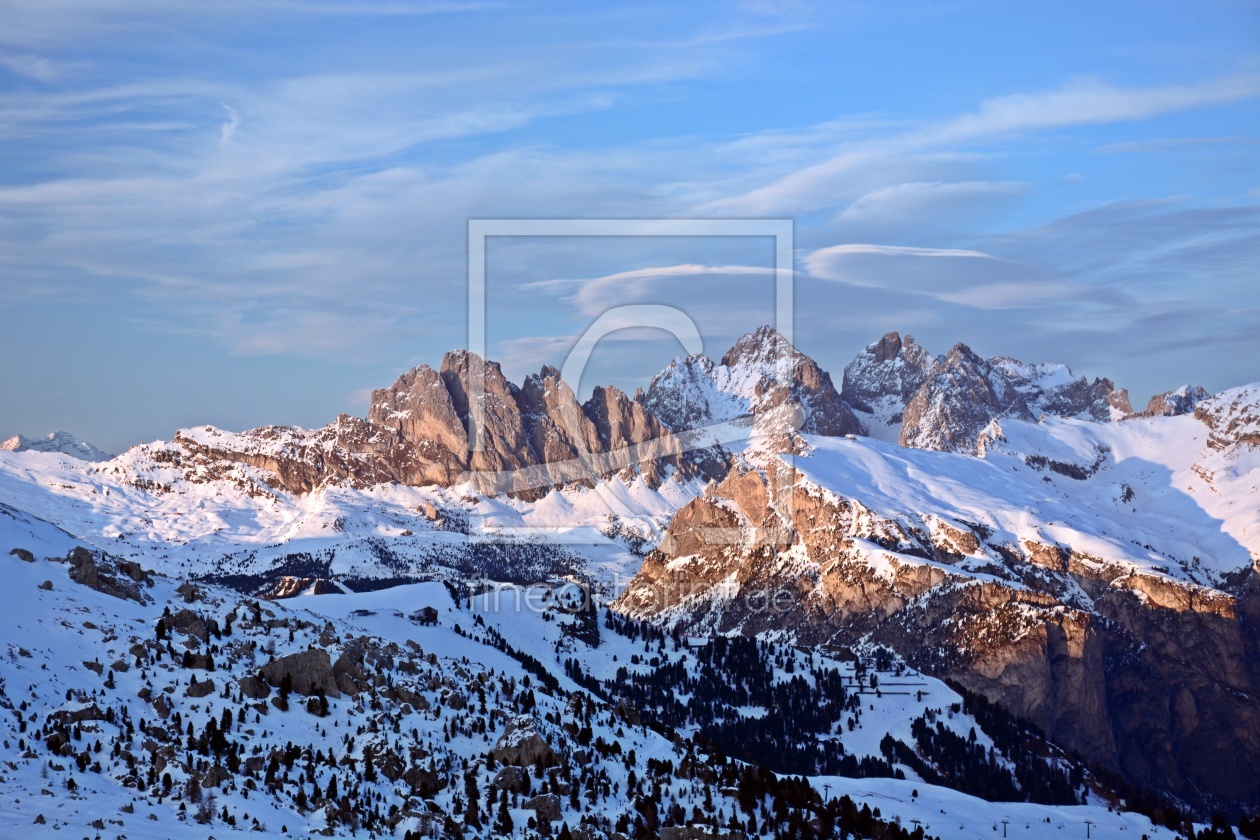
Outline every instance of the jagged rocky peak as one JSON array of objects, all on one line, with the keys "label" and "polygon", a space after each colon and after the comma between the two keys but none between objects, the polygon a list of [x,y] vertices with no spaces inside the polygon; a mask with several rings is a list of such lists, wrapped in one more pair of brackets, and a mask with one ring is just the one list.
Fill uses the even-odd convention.
[{"label": "jagged rocky peak", "polygon": [[57,430],[42,438],[28,438],[19,433],[0,443],[0,451],[58,453],[65,454],[78,459],[93,462],[107,461],[114,457],[91,444],[78,438],[67,431]]},{"label": "jagged rocky peak", "polygon": [[518,388],[506,378],[497,362],[483,359],[473,352],[461,349],[448,351],[444,356],[440,371],[441,378],[445,382],[457,414],[467,423],[470,412],[470,397],[474,392],[473,377],[480,377],[482,447],[488,444],[487,436],[494,438],[496,442],[519,450],[524,444],[517,394]]},{"label": "jagged rocky peak", "polygon": [[958,344],[945,356],[933,356],[911,338],[892,331],[868,346],[846,367],[841,394],[859,412],[873,437],[914,447],[974,453],[978,434],[994,418],[1005,416],[1033,419],[1045,414],[1098,421],[1118,420],[1132,413],[1127,393],[1108,379],[1076,377],[1065,364],[1028,364],[1003,355],[985,360],[964,344]]},{"label": "jagged rocky peak", "polygon": [[959,343],[950,350],[938,371],[925,382],[906,406],[900,439],[904,447],[975,453],[980,433],[996,417],[1009,416],[1027,420],[1035,419],[1013,382],[964,344]]},{"label": "jagged rocky peak", "polygon": [[544,366],[539,373],[527,376],[518,396],[521,413],[525,421],[529,443],[535,453],[543,462],[550,463],[578,457],[581,453],[601,451],[597,432],[570,387],[562,380],[560,371],[551,366]]},{"label": "jagged rocky peak", "polygon": [[903,407],[925,381],[939,369],[941,360],[931,355],[909,335],[903,337],[894,330],[868,346],[845,368],[841,394],[853,407],[873,414],[877,403],[890,397],[899,397]]},{"label": "jagged rocky peak", "polygon": [[835,393],[829,374],[821,369],[814,360],[794,347],[778,330],[769,326],[763,326],[740,338],[722,357],[721,364],[731,370],[756,381],[752,387],[765,387],[766,380],[789,385],[794,390],[810,394],[828,391]]},{"label": "jagged rocky peak", "polygon": [[763,371],[770,370],[783,358],[793,362],[808,358],[803,355],[774,327],[764,325],[743,336],[722,356],[721,364],[730,368],[743,368]]},{"label": "jagged rocky peak", "polygon": [[865,433],[865,429],[833,385],[830,375],[807,355],[799,351],[774,327],[764,326],[743,336],[722,357],[720,365],[702,355],[676,359],[651,381],[643,401],[666,426],[678,431],[752,415],[763,415],[767,422],[800,422],[803,432],[831,436]]},{"label": "jagged rocky peak", "polygon": [[866,347],[844,370],[841,394],[846,403],[859,413],[871,436],[890,442],[898,442],[905,408],[923,383],[941,367],[942,360],[930,354],[910,336],[903,337],[894,330]]},{"label": "jagged rocky peak", "polygon": [[597,386],[582,409],[597,438],[590,451],[608,453],[608,457],[597,462],[605,465],[596,469],[601,472],[613,472],[637,464],[649,484],[655,486],[663,476],[663,464],[681,465],[682,444],[641,401],[633,400],[618,388],[611,386],[601,387]]},{"label": "jagged rocky peak", "polygon": [[614,386],[595,386],[590,398],[583,406],[584,412],[594,425],[603,450],[608,451],[622,448],[660,434],[659,424],[640,404],[633,401],[623,392]]},{"label": "jagged rocky peak", "polygon": [[373,391],[367,419],[371,424],[397,430],[403,440],[410,442],[430,441],[452,452],[464,452],[467,448],[467,437],[463,418],[456,410],[445,380],[438,372],[425,364],[402,374],[390,388]]},{"label": "jagged rocky peak", "polygon": [[1139,415],[1144,417],[1161,416],[1178,416],[1193,413],[1197,405],[1211,398],[1212,395],[1200,386],[1187,384],[1176,389],[1157,394],[1151,397],[1146,407]]}]

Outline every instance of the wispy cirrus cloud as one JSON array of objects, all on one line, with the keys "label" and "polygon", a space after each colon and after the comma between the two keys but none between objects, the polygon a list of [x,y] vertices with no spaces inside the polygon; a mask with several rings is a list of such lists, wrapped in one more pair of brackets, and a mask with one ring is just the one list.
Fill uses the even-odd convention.
[{"label": "wispy cirrus cloud", "polygon": [[264,22],[285,19],[320,17],[387,18],[411,18],[436,15],[490,11],[502,7],[502,3],[453,0],[402,2],[395,0],[363,0],[359,3],[340,0],[223,0],[213,3],[181,3],[168,0],[115,0],[109,3],[100,3],[89,0],[8,0],[5,5],[5,25],[0,31],[0,43],[46,49],[59,49],[73,44],[111,36],[166,30],[173,24],[203,26],[208,24],[231,25],[243,20]]},{"label": "wispy cirrus cloud", "polygon": [[982,310],[1015,310],[1052,302],[1078,300],[1091,294],[1090,289],[1039,266],[994,256],[977,250],[926,248],[861,244],[848,244],[816,250],[806,257],[805,266],[816,277],[855,286],[882,289],[898,294],[909,293]]},{"label": "wispy cirrus cloud", "polygon": [[1246,73],[1213,79],[1197,84],[1142,87],[1120,87],[1095,79],[1081,79],[1056,90],[1039,93],[1018,93],[996,97],[984,102],[973,112],[925,129],[920,136],[910,139],[919,142],[949,142],[996,138],[1030,131],[1141,120],[1168,113],[1225,104],[1260,96],[1260,74]]},{"label": "wispy cirrus cloud", "polygon": [[1122,87],[1087,78],[1046,92],[1009,94],[985,100],[973,111],[951,118],[905,129],[877,138],[843,143],[829,155],[746,192],[708,202],[703,209],[720,212],[763,214],[788,213],[827,206],[837,199],[853,196],[856,189],[868,193],[895,173],[901,173],[903,182],[956,180],[956,174],[977,156],[981,147],[1033,132],[1142,120],[1164,114],[1231,103],[1260,96],[1260,75],[1247,73],[1216,78],[1199,84],[1144,87]]},{"label": "wispy cirrus cloud", "polygon": [[[1011,342],[994,350],[1030,356],[1070,331],[1075,354],[1091,334],[1117,359],[1139,370],[1157,324],[1171,346],[1239,340],[1255,302],[1247,280],[1260,256],[1248,232],[1256,169],[1242,143],[1228,156],[1199,154],[1195,169],[1167,143],[1157,166],[1139,152],[1168,136],[1245,136],[1255,105],[1254,62],[1224,49],[1221,59],[1191,66],[1145,44],[1142,68],[1102,62],[1104,37],[1132,35],[1106,15],[1095,16],[1066,53],[1000,57],[1015,69],[996,80],[984,55],[966,56],[952,45],[1020,10],[924,6],[891,18],[874,8],[783,3],[555,7],[385,0],[236,0],[200,5],[151,0],[12,0],[0,31],[0,307],[41,328],[0,339],[6,353],[24,352],[64,332],[51,300],[87,306],[82,319],[121,320],[171,353],[201,354],[246,379],[314,358],[313,368],[429,361],[464,341],[466,221],[474,217],[791,217],[810,269],[798,282],[798,337],[835,371],[882,330],[911,328],[938,347],[978,335]],[[646,241],[501,243],[490,250],[492,342],[525,372],[552,361],[602,306],[660,301],[692,312],[718,354],[741,332],[773,318],[764,282],[770,249]],[[642,353],[626,333],[613,340],[594,376],[632,387],[678,350],[665,339]],[[1225,291],[1215,309],[1190,298],[1206,281]],[[152,394],[173,386],[119,363]],[[1199,321],[1179,324],[1171,314],[1179,306]]]}]

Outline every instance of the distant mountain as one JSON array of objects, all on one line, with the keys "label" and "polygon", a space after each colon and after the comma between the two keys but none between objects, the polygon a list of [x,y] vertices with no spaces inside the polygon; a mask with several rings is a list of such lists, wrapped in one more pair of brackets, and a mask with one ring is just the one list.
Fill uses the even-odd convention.
[{"label": "distant mountain", "polygon": [[1122,419],[1132,414],[1127,392],[1106,379],[1089,380],[1074,376],[1067,366],[1060,364],[1027,364],[1004,356],[984,360],[960,342],[946,356],[932,356],[908,336],[904,339],[894,331],[866,348],[845,369],[842,397],[863,416],[872,436],[915,448],[974,453],[982,429],[991,421],[1004,416],[1030,420],[1045,415],[1105,421]]},{"label": "distant mountain", "polygon": [[94,462],[107,461],[113,457],[87,442],[83,441],[66,431],[53,431],[43,438],[32,439],[19,434],[0,442],[0,451],[21,452],[29,451],[51,453],[62,453],[82,460]]}]

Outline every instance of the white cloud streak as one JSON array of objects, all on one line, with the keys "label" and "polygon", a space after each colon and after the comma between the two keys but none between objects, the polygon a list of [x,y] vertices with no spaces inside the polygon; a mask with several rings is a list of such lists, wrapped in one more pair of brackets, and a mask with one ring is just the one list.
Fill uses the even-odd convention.
[{"label": "white cloud streak", "polygon": [[888,183],[871,185],[871,176],[898,170],[908,172],[936,169],[975,146],[1000,142],[1029,132],[1140,120],[1177,111],[1220,105],[1260,96],[1260,75],[1244,74],[1210,80],[1201,84],[1134,88],[1119,87],[1096,80],[1079,80],[1056,90],[1034,94],[1010,94],[986,100],[972,113],[872,140],[859,140],[846,144],[828,156],[743,193],[708,202],[701,210],[720,213],[764,215],[789,214],[817,210],[847,196],[854,198]]}]

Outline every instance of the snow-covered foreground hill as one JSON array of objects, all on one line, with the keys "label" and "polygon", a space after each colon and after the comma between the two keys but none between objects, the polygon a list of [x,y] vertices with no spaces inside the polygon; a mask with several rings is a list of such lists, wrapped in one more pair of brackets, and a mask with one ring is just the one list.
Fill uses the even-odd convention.
[{"label": "snow-covered foreground hill", "polygon": [[[598,611],[566,610],[577,587],[560,581],[529,587],[494,585],[479,593],[462,593],[436,582],[377,591],[259,602],[213,586],[192,587],[85,551],[67,562],[45,558],[72,552],[81,543],[48,523],[7,510],[0,518],[0,544],[25,547],[34,559],[4,556],[7,598],[0,619],[5,661],[0,689],[0,836],[206,837],[368,833],[422,836],[537,836],[529,821],[595,838],[644,823],[656,837],[690,837],[682,825],[720,823],[724,836],[768,837],[795,819],[835,818],[863,836],[888,822],[943,838],[992,837],[993,825],[1008,820],[1028,837],[1060,838],[1082,832],[1088,820],[1096,836],[1175,836],[1139,815],[1110,809],[1087,772],[1077,790],[1091,804],[1054,806],[991,802],[927,783],[896,760],[886,766],[905,779],[810,777],[802,790],[790,778],[760,780],[748,765],[697,745],[697,728],[650,726],[651,705],[632,713],[617,689],[639,676],[714,668],[716,640],[669,638]],[[994,745],[981,722],[955,708],[963,699],[943,684],[896,663],[748,643],[768,664],[767,683],[785,690],[801,673],[830,674],[852,698],[844,715],[855,720],[814,735],[829,751],[882,762],[881,741],[913,742],[910,722],[927,712],[962,739],[974,728],[981,750]],[[773,719],[778,710],[753,703],[703,709],[705,718]],[[996,768],[1014,766],[998,748]],[[1071,764],[1050,755],[1046,767]]]}]

